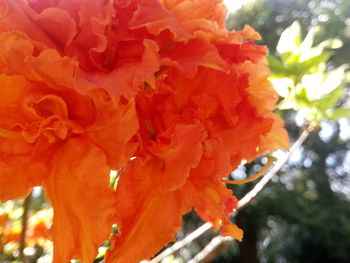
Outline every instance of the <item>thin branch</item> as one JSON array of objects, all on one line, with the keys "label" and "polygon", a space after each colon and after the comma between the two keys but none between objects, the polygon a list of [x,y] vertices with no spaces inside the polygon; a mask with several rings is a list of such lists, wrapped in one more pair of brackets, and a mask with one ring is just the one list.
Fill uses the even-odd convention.
[{"label": "thin branch", "polygon": [[20,237],[19,252],[20,259],[23,263],[27,263],[28,262],[26,257],[24,253],[25,245],[26,234],[28,221],[28,214],[32,197],[32,193],[30,193],[25,199],[23,205],[23,212],[21,222],[22,228]]},{"label": "thin branch", "polygon": [[165,258],[171,255],[183,247],[191,243],[191,242],[199,237],[212,228],[212,224],[208,222],[207,222],[188,235],[183,239],[174,243],[171,247],[168,248],[148,262],[151,263],[157,263],[164,259]]},{"label": "thin branch", "polygon": [[238,209],[240,209],[244,207],[250,203],[263,189],[266,185],[271,179],[283,166],[289,160],[292,155],[303,143],[308,136],[310,132],[308,130],[304,130],[297,140],[293,145],[290,150],[284,157],[280,158],[269,172],[254,186],[252,190],[248,192],[245,196],[238,201]]},{"label": "thin branch", "polygon": [[[295,151],[301,146],[310,133],[310,130],[305,129],[293,145],[290,150],[283,158],[279,159],[271,170],[254,186],[252,190],[247,193],[243,198],[239,200],[237,209],[241,209],[250,203],[263,189],[266,185],[271,179],[282,167],[290,158]],[[190,243],[202,235],[206,232],[212,228],[212,224],[208,222],[198,228],[183,239],[176,242],[170,247],[165,250],[154,258],[147,262],[152,263],[156,263],[160,262],[165,258],[176,252]],[[205,254],[209,254],[207,247],[203,250],[207,251],[202,251],[198,254],[204,253],[201,256]],[[226,239],[220,239],[222,243]],[[193,261],[196,262],[203,262],[201,261]],[[215,242],[218,242],[218,238]],[[215,244],[218,246],[221,244]]]},{"label": "thin branch", "polygon": [[226,236],[227,237],[220,236],[216,236],[209,242],[207,246],[192,259],[187,263],[197,263],[201,262],[204,263],[212,261],[215,257],[223,251],[227,249],[233,241],[234,240],[232,237]]}]

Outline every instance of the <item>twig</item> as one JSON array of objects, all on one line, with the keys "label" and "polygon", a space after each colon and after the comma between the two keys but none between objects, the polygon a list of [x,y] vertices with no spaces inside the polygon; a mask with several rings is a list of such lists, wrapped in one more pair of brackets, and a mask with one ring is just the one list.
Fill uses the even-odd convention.
[{"label": "twig", "polygon": [[151,263],[156,263],[169,256],[199,237],[212,228],[212,224],[208,222],[207,222],[188,235],[183,239],[174,243],[171,247],[168,248],[148,262]]},{"label": "twig", "polygon": [[215,258],[217,254],[219,254],[223,251],[227,249],[234,239],[232,237],[226,236],[227,237],[220,236],[216,236],[209,242],[207,246],[192,259],[187,263],[196,263],[200,262],[204,263],[209,262]]},{"label": "twig", "polygon": [[[248,192],[245,196],[238,201],[238,209],[242,208],[249,204],[257,195],[257,194],[261,192],[265,186],[271,179],[282,167],[289,159],[292,155],[303,143],[310,133],[309,130],[305,129],[293,145],[290,150],[283,158],[279,159],[272,169],[254,186],[252,190]],[[152,263],[157,263],[159,262],[168,256],[174,253],[193,241],[212,228],[212,224],[208,222],[198,228],[183,239],[178,241],[154,258],[147,262]],[[205,253],[210,254],[205,246],[204,250],[199,253],[200,255],[203,251],[202,257]],[[222,243],[226,239],[220,239]],[[203,262],[201,261],[193,261],[196,262]],[[219,238],[215,241],[218,242]],[[218,247],[221,244],[217,244]]]},{"label": "twig", "polygon": [[20,238],[19,251],[20,260],[24,263],[26,263],[28,262],[26,257],[25,256],[24,252],[25,246],[26,233],[28,220],[28,214],[32,197],[32,193],[30,193],[24,200],[23,207],[23,211],[21,223],[22,227]]},{"label": "twig", "polygon": [[248,204],[262,191],[265,186],[271,179],[282,167],[290,158],[295,151],[300,147],[308,136],[309,135],[309,131],[308,130],[304,130],[297,140],[293,145],[290,150],[283,158],[279,159],[271,170],[254,186],[252,190],[248,192],[245,196],[238,201],[238,209],[240,209],[244,207]]}]

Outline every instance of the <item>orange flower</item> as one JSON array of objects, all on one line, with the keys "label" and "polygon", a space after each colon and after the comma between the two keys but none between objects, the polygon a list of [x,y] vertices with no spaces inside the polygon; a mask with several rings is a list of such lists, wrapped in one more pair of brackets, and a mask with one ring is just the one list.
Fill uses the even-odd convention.
[{"label": "orange flower", "polygon": [[244,42],[245,37],[256,39],[260,36],[247,26],[243,31],[229,32],[224,28],[224,8],[221,1],[139,1],[138,7],[129,25],[131,29],[146,29],[149,38],[153,39],[158,43],[161,69],[157,74],[156,89],[146,88],[136,96],[136,104],[140,127],[139,136],[140,146],[133,161],[121,172],[116,192],[118,212],[116,216],[119,232],[113,239],[114,248],[107,255],[107,262],[136,262],[151,257],[164,245],[174,239],[174,235],[181,225],[182,215],[194,208],[203,220],[212,222],[216,228],[223,226],[221,233],[242,240],[242,231],[230,222],[229,216],[237,206],[237,200],[221,181],[244,160],[251,161],[268,151],[273,151],[282,147],[288,148],[288,136],[283,127],[283,121],[272,112],[277,96],[267,79],[269,72],[265,62],[266,48],[255,45],[252,41]]},{"label": "orange flower", "polygon": [[[55,262],[70,262],[70,258],[80,258],[84,262],[92,262],[99,245],[108,238],[112,222],[118,224],[119,233],[112,238],[112,247],[105,262],[136,262],[150,257],[173,238],[181,223],[182,215],[194,208],[203,219],[212,222],[216,228],[222,226],[222,233],[242,240],[242,231],[230,222],[229,216],[237,206],[237,200],[221,181],[244,160],[250,161],[267,152],[288,146],[288,138],[281,119],[272,112],[277,96],[267,80],[269,73],[265,60],[267,50],[246,39],[258,39],[259,35],[247,25],[242,31],[228,32],[224,27],[226,10],[221,0],[27,0],[0,0],[0,130],[0,200],[23,198],[36,184],[43,186],[54,209],[53,234]],[[122,168],[116,192],[107,186],[109,170]]]},{"label": "orange flower", "polygon": [[[34,214],[29,218],[28,227],[26,235],[26,246],[34,247],[37,243],[44,245],[43,241],[47,241],[49,237],[49,228],[52,223],[52,209],[45,209],[39,211]],[[21,231],[21,226],[20,222],[12,222],[9,217],[6,213],[0,213],[0,248],[9,243],[14,242],[19,243],[20,239]]]},{"label": "orange flower", "polygon": [[136,145],[128,142],[138,128],[133,100],[121,102],[111,98],[104,89],[97,87],[88,91],[84,96],[75,90],[75,73],[78,65],[74,60],[61,56],[53,49],[36,50],[32,41],[19,32],[2,32],[0,36],[0,53],[2,72],[0,76],[0,117],[0,150],[1,154],[0,167],[0,201],[25,197],[34,185],[42,185],[54,209],[53,229],[54,253],[55,262],[69,262],[72,257],[79,257],[85,262],[92,262],[101,243],[109,238],[115,201],[112,188],[109,187],[109,172],[124,165],[132,155]]}]

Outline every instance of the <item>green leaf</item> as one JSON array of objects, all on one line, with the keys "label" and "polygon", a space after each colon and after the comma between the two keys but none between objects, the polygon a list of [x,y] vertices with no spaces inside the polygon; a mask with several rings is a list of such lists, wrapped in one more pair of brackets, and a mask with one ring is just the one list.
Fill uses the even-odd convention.
[{"label": "green leaf", "polygon": [[280,96],[285,98],[290,96],[290,93],[293,86],[293,81],[291,78],[287,78],[271,77],[269,79],[272,84],[274,88]]},{"label": "green leaf", "polygon": [[326,114],[326,111],[330,109],[333,109],[342,97],[343,97],[344,93],[344,88],[343,86],[339,86],[339,87],[335,89],[331,92],[315,102],[315,106],[318,110],[324,114]]},{"label": "green leaf", "polygon": [[323,49],[325,48],[336,49],[340,48],[344,45],[343,44],[342,40],[336,38],[334,39],[329,39],[322,42],[317,46],[321,48]]},{"label": "green leaf", "polygon": [[311,28],[308,33],[307,35],[303,41],[300,46],[301,50],[301,52],[308,52],[312,47],[314,38],[315,30],[314,28]]},{"label": "green leaf", "polygon": [[281,61],[275,57],[270,55],[270,56],[267,57],[268,63],[269,63],[269,67],[273,75],[278,76],[288,76],[292,73],[286,68],[285,68]]},{"label": "green leaf", "polygon": [[307,90],[304,88],[302,88],[299,92],[295,94],[295,102],[298,106],[300,108],[305,107],[310,109],[314,106],[313,105],[312,101],[309,100],[307,94]]},{"label": "green leaf", "polygon": [[335,120],[342,118],[345,118],[350,117],[350,108],[338,108],[334,110],[326,115],[328,119]]},{"label": "green leaf", "polygon": [[321,87],[324,80],[324,75],[322,72],[319,72],[311,74],[306,74],[302,76],[301,81],[301,86],[306,89],[307,96],[309,100],[316,100],[322,97],[322,96],[319,95],[319,88]]},{"label": "green leaf", "polygon": [[277,48],[278,53],[282,55],[283,54],[287,52],[291,52],[295,54],[299,53],[300,51],[301,28],[299,23],[296,21],[282,32],[280,39],[278,43]]},{"label": "green leaf", "polygon": [[297,66],[299,63],[300,58],[300,54],[299,53],[295,53],[291,51],[288,51],[281,54],[281,58],[283,62],[284,67],[288,68],[288,69],[290,73],[294,73],[297,68]]},{"label": "green leaf", "polygon": [[334,70],[327,73],[323,82],[321,86],[318,90],[318,91],[321,97],[322,96],[329,93],[344,83],[345,79],[345,71],[347,67],[347,65],[342,65]]},{"label": "green leaf", "polygon": [[322,53],[320,54],[315,56],[308,59],[301,63],[298,67],[299,72],[304,73],[302,74],[307,74],[311,68],[318,66],[319,64],[323,62],[327,62],[330,56],[330,54],[328,53]]}]

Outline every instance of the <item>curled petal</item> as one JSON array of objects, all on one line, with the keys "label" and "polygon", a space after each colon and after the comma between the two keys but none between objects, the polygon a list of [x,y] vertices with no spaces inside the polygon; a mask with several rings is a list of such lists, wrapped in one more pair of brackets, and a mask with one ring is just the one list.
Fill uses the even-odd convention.
[{"label": "curled petal", "polygon": [[182,71],[186,77],[191,78],[197,73],[197,68],[202,66],[215,69],[220,71],[227,72],[230,70],[229,64],[224,61],[217,50],[215,46],[206,40],[202,39],[195,39],[183,44],[179,44],[175,47],[167,51],[161,52],[161,61],[162,65],[169,66],[177,66]]},{"label": "curled petal", "polygon": [[130,23],[130,28],[134,29],[146,27],[149,32],[155,35],[159,35],[163,30],[170,30],[173,35],[175,40],[181,42],[186,42],[191,36],[182,26],[173,14],[164,8],[164,7],[160,2],[155,0],[145,1],[139,4],[133,18]]},{"label": "curled petal", "polygon": [[159,59],[157,53],[159,49],[157,45],[154,41],[145,39],[143,42],[144,47],[142,55],[139,61],[131,60],[127,61],[109,72],[105,73],[100,72],[90,73],[80,70],[78,76],[78,88],[81,92],[85,93],[92,88],[101,87],[105,88],[111,95],[119,99],[122,95],[124,98],[131,99],[137,94],[137,92],[143,89],[145,84],[149,85],[153,88],[155,88],[155,73],[159,71]]},{"label": "curled petal", "polygon": [[236,31],[231,31],[227,42],[236,44],[237,43],[242,43],[245,39],[260,40],[261,38],[260,34],[254,30],[251,26],[247,25],[245,25],[243,29],[244,30]]},{"label": "curled petal", "polygon": [[[227,10],[224,4],[219,0],[201,0],[191,1],[187,0],[183,1],[173,0],[162,0],[164,6],[170,11],[171,11],[180,23],[183,28],[189,33],[197,38],[202,38],[214,41],[215,42],[226,42],[228,37],[229,33],[225,26],[226,16]],[[186,11],[191,9],[191,12]]]},{"label": "curled petal", "polygon": [[[155,185],[155,187],[160,187],[164,191],[173,190],[182,186],[185,182],[189,174],[191,168],[196,167],[202,155],[202,142],[207,135],[202,125],[179,125],[174,128],[173,133],[168,137],[166,133],[159,136],[161,142],[155,144],[150,147],[150,151],[162,161],[160,162],[164,162],[163,175],[159,178],[160,182],[159,186]],[[167,143],[162,144],[162,139],[164,138]],[[191,148],[191,152],[187,150]],[[170,138],[170,143],[167,142]]]},{"label": "curled petal", "polygon": [[44,83],[51,88],[66,87],[74,87],[74,77],[77,66],[77,62],[67,57],[62,57],[57,50],[51,49],[45,49],[40,52],[38,56],[34,56],[34,53],[39,51],[35,49],[34,43],[21,33],[13,32],[7,32],[3,33],[0,33],[0,69],[2,63],[5,73],[10,74],[20,74],[30,81]]},{"label": "curled petal", "polygon": [[269,133],[261,138],[261,146],[262,144],[260,151],[262,154],[268,151],[272,152],[282,148],[283,149],[289,149],[290,145],[289,137],[287,132],[284,127],[284,122],[279,116],[273,115],[270,117],[274,119],[274,121],[272,127]]},{"label": "curled petal", "polygon": [[[225,20],[227,9],[221,0],[184,0],[186,1],[180,0],[160,0],[164,5],[168,9],[182,22],[194,20],[196,21],[203,19],[217,23],[221,28],[225,28]],[[189,9],[192,12],[188,12]]]},{"label": "curled petal", "polygon": [[259,46],[255,44],[252,40],[247,42],[242,43],[244,44],[218,44],[217,47],[219,51],[221,56],[231,64],[235,64],[242,63],[247,60],[254,62],[252,63],[257,63],[261,61],[267,54],[267,48],[263,46]]},{"label": "curled petal", "polygon": [[15,31],[22,32],[31,38],[38,46],[43,47],[49,47],[53,48],[56,47],[55,43],[51,41],[44,31],[35,24],[32,19],[28,16],[26,8],[26,1],[18,0],[0,0],[0,27],[8,31]]},{"label": "curled petal", "polygon": [[[76,12],[79,31],[72,44],[65,50],[69,55],[77,57],[80,63],[80,66],[86,70],[98,70],[105,71],[109,68],[113,68],[113,59],[115,48],[118,42],[117,37],[115,32],[111,30],[112,24],[111,18],[115,13],[113,6],[112,1],[105,1],[85,0],[74,6],[78,7],[81,4],[80,8]],[[65,4],[69,1],[62,1],[62,5],[69,11],[71,8]]]},{"label": "curled petal", "polygon": [[29,83],[21,76],[14,76],[0,75],[0,95],[1,93],[0,99],[0,159],[4,161],[12,156],[24,156],[30,154],[33,147],[24,140],[19,130],[17,130],[15,126],[24,118],[20,114],[20,107],[22,99],[29,87]]},{"label": "curled petal", "polygon": [[87,130],[88,135],[91,140],[106,153],[108,162],[112,169],[118,169],[125,166],[136,150],[137,144],[130,142],[131,138],[137,133],[138,127],[138,122],[136,113],[134,100],[130,100],[126,105],[119,103],[119,105],[115,105],[112,99],[107,92],[101,89],[102,90],[95,90],[88,93],[94,101],[97,112],[96,119],[93,125],[90,126]]},{"label": "curled petal", "polygon": [[[59,46],[63,48],[67,47],[71,42],[77,33],[75,21],[72,18],[67,11],[58,8],[52,7],[54,8],[48,8],[44,10],[34,18],[36,23],[52,40],[54,42]],[[66,30],[62,30],[63,27]]]}]

